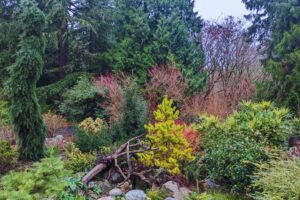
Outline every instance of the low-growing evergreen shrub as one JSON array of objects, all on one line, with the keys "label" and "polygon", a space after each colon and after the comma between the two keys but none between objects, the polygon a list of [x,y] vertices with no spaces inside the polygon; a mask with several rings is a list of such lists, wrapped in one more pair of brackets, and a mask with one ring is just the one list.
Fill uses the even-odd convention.
[{"label": "low-growing evergreen shrub", "polygon": [[274,107],[270,102],[255,103],[245,102],[239,106],[239,110],[231,115],[223,122],[217,118],[212,116],[201,116],[198,130],[203,133],[202,142],[205,152],[205,163],[208,174],[211,178],[227,183],[232,190],[241,192],[246,190],[251,181],[250,177],[256,169],[256,164],[265,162],[276,155],[277,150],[285,147],[287,142],[287,138],[293,133],[294,127],[292,118],[288,110]]},{"label": "low-growing evergreen shrub", "polygon": [[82,153],[78,148],[77,149],[73,143],[69,143],[66,148],[66,153],[67,159],[65,162],[65,166],[66,168],[71,170],[74,172],[82,172],[86,170],[90,170],[94,165],[96,160],[96,155],[93,153]]},{"label": "low-growing evergreen shrub", "polygon": [[67,186],[68,186],[66,178],[70,176],[70,171],[64,169],[63,163],[59,157],[52,157],[43,159],[39,162],[35,163],[32,168],[29,168],[24,171],[18,172],[11,172],[7,175],[1,178],[0,183],[0,200],[14,200],[18,199],[23,200],[30,200],[53,199],[59,199],[59,198]]},{"label": "low-growing evergreen shrub", "polygon": [[253,194],[254,199],[261,200],[293,200],[300,199],[300,181],[299,177],[300,171],[300,159],[296,158],[295,159],[283,160],[274,160],[269,163],[265,164],[259,166],[259,170],[255,174],[252,186],[254,187],[256,191],[254,195]]},{"label": "low-growing evergreen shrub", "polygon": [[16,150],[12,148],[10,144],[6,141],[0,140],[0,174],[4,174],[8,170],[16,163],[18,156],[18,154]]},{"label": "low-growing evergreen shrub", "polygon": [[64,101],[60,104],[59,108],[62,113],[66,115],[69,120],[76,121],[81,121],[86,118],[89,117],[96,117],[102,114],[98,104],[101,102],[101,96],[98,95],[89,78],[89,77],[85,76],[81,76],[74,87],[73,87],[64,94],[63,93]]},{"label": "low-growing evergreen shrub", "polygon": [[91,118],[87,118],[87,119],[80,123],[75,132],[75,143],[78,148],[83,152],[92,152],[97,151],[104,147],[110,146],[112,144],[112,140],[113,136],[112,137],[111,129],[99,118],[98,117],[95,121]]}]

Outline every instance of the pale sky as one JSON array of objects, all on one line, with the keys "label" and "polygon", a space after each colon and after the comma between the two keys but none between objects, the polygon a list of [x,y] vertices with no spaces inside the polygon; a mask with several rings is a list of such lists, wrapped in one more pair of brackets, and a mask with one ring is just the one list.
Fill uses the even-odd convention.
[{"label": "pale sky", "polygon": [[242,0],[195,0],[195,9],[203,19],[207,20],[216,19],[221,19],[229,15],[243,19],[243,15],[248,13],[244,5],[241,1]]}]

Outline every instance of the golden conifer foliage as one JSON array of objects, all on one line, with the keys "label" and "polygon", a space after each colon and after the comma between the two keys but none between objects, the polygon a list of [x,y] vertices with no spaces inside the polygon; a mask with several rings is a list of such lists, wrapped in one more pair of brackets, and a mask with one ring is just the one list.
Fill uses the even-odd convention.
[{"label": "golden conifer foliage", "polygon": [[194,159],[192,154],[192,150],[183,135],[184,125],[175,124],[180,112],[175,108],[177,107],[172,107],[173,101],[169,100],[166,95],[162,103],[158,107],[157,111],[154,112],[156,122],[153,124],[149,124],[144,127],[148,130],[147,138],[151,143],[153,148],[157,150],[139,154],[140,160],[145,166],[151,166],[156,167],[163,168],[169,171],[170,173],[177,174],[181,173],[180,167],[184,161],[190,161]]}]

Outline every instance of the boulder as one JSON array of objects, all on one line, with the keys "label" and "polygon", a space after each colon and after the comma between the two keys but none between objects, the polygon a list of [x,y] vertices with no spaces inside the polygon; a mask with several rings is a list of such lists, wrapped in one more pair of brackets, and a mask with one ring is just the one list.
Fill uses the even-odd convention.
[{"label": "boulder", "polygon": [[147,197],[144,191],[142,190],[130,190],[130,191],[126,193],[125,198],[127,200],[146,200],[147,198]]},{"label": "boulder", "polygon": [[115,188],[109,191],[109,194],[111,197],[120,196],[124,193],[118,188]]},{"label": "boulder", "polygon": [[203,185],[205,189],[216,189],[220,187],[221,186],[217,184],[214,180],[210,179],[206,179],[203,181]]},{"label": "boulder", "polygon": [[166,191],[170,192],[171,196],[176,199],[179,200],[183,200],[189,196],[191,192],[188,188],[182,187],[180,187],[178,183],[173,181],[170,181],[166,182],[166,183],[162,185],[162,189],[166,190]]},{"label": "boulder", "polygon": [[114,200],[114,198],[109,196],[104,196],[106,197],[102,197],[99,199],[97,200]]},{"label": "boulder", "polygon": [[103,194],[107,194],[109,191],[113,189],[113,187],[109,182],[108,180],[102,180],[104,181],[99,181],[98,184],[99,188],[100,187]]},{"label": "boulder", "polygon": [[125,192],[132,190],[132,184],[129,182],[127,181],[123,183],[119,185],[118,184],[118,189],[119,187],[122,191],[122,192],[126,193]]}]

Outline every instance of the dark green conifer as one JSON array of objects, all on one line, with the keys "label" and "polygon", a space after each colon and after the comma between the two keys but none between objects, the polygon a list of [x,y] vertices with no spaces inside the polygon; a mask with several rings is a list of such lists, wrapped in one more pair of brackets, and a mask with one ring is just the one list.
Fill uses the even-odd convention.
[{"label": "dark green conifer", "polygon": [[45,24],[45,15],[37,8],[35,4],[30,1],[25,1],[22,7],[24,9],[20,17],[20,21],[19,22],[22,27],[22,33],[20,36],[19,50],[17,52],[15,63],[10,68],[10,76],[8,82],[11,107],[11,113],[16,135],[17,135],[20,159],[23,160],[37,160],[43,157],[44,155],[45,126],[41,115],[39,106],[36,95],[36,84],[42,72],[44,45],[43,31]]}]

